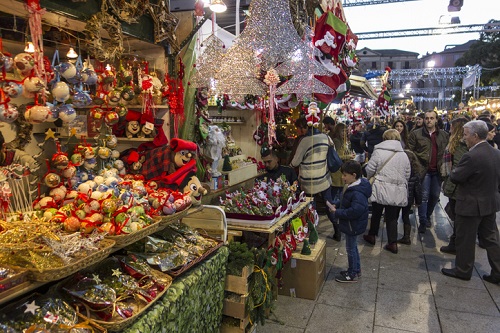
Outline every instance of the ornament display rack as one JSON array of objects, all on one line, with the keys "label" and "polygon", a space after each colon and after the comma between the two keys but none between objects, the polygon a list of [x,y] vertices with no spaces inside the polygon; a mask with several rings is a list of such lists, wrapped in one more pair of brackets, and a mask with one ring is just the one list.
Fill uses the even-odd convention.
[{"label": "ornament display rack", "polygon": [[[181,221],[192,227],[200,229],[205,234],[207,233],[211,236],[219,239],[226,243],[227,239],[227,225],[224,212],[222,211],[220,207],[208,205],[202,206],[189,208],[185,217],[181,218]],[[0,307],[10,301],[28,293],[38,288],[47,284],[48,282],[31,281],[24,287],[14,292],[6,294],[0,293]],[[204,216],[210,216],[210,229],[203,228],[202,224],[198,223],[200,214]],[[158,231],[163,229],[169,225],[179,220],[174,219],[162,225]],[[111,255],[124,247],[122,246],[115,246],[112,250]]]},{"label": "ornament display rack", "polygon": [[307,208],[312,201],[312,198],[306,197],[305,201],[299,204],[292,212],[285,215],[279,219],[274,222],[271,226],[260,226],[253,221],[249,220],[238,220],[227,218],[228,230],[228,234],[232,235],[240,233],[244,231],[248,231],[257,233],[268,234],[268,246],[273,245],[276,234],[276,232],[281,232],[285,224],[290,222],[294,218],[301,215]]}]

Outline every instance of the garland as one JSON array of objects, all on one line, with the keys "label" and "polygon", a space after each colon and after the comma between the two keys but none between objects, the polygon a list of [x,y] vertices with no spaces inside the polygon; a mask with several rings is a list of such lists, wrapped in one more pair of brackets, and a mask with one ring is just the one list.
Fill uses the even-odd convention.
[{"label": "garland", "polygon": [[[104,1],[100,13],[95,14],[90,18],[85,27],[86,36],[89,53],[91,54],[100,61],[113,60],[120,57],[124,50],[123,45],[122,28],[120,22],[113,16],[107,13],[107,6]],[[103,28],[110,35],[108,40],[104,43],[101,32]]]}]

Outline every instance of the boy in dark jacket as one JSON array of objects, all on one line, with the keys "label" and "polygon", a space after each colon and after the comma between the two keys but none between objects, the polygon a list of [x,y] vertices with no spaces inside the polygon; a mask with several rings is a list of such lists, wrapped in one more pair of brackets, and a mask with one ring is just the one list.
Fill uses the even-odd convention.
[{"label": "boy in dark jacket", "polygon": [[347,271],[341,271],[339,275],[334,279],[338,282],[356,282],[361,275],[360,259],[357,244],[357,236],[365,232],[368,222],[368,216],[369,212],[368,203],[368,199],[371,195],[371,185],[366,178],[361,178],[361,165],[353,159],[344,163],[341,168],[342,178],[345,184],[344,190],[340,200],[334,203],[326,202],[329,209],[339,220],[339,230],[346,235],[346,249],[349,267]]}]

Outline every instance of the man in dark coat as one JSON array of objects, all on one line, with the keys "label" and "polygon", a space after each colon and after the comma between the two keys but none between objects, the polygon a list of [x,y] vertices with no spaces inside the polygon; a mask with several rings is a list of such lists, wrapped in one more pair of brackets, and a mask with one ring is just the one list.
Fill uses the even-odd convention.
[{"label": "man in dark coat", "polygon": [[457,184],[455,213],[456,235],[456,254],[455,267],[450,269],[442,268],[442,274],[464,280],[470,280],[473,272],[475,256],[475,242],[477,233],[487,252],[488,261],[491,267],[491,274],[482,276],[484,280],[496,284],[500,283],[500,250],[499,233],[496,221],[496,212],[500,210],[500,151],[490,146],[486,141],[488,130],[485,122],[479,120],[467,122],[464,126],[464,139],[470,152],[465,153],[458,164],[452,171],[450,175],[450,180]]}]

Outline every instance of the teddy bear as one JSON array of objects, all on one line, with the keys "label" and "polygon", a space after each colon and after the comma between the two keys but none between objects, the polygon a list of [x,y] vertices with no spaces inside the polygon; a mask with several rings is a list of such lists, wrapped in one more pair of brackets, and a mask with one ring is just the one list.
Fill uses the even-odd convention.
[{"label": "teddy bear", "polygon": [[316,102],[310,102],[310,103],[307,110],[306,117],[307,125],[311,127],[312,126],[317,128],[319,126],[320,120],[320,115],[321,111],[318,106]]},{"label": "teddy bear", "polygon": [[141,127],[139,121],[135,120],[133,120],[128,122],[125,130],[127,139],[128,138],[131,138],[138,135],[141,129]]}]

